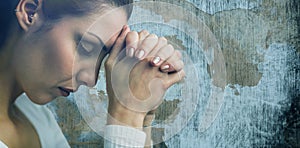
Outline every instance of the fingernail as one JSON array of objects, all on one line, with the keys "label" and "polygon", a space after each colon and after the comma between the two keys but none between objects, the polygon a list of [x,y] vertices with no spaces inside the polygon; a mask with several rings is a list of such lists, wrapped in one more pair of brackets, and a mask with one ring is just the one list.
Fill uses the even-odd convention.
[{"label": "fingernail", "polygon": [[129,57],[133,57],[134,55],[134,48],[129,48],[128,55]]},{"label": "fingernail", "polygon": [[155,64],[158,64],[160,61],[161,60],[160,57],[155,57],[153,60],[154,65]]},{"label": "fingernail", "polygon": [[136,56],[139,60],[140,59],[144,56],[145,53],[144,50],[140,50],[137,54]]},{"label": "fingernail", "polygon": [[165,70],[170,68],[170,66],[169,65],[165,65],[160,69]]}]

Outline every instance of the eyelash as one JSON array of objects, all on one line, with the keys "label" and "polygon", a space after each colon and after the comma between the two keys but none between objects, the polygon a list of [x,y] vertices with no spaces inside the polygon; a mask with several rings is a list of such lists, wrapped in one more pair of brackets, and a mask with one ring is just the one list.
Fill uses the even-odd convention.
[{"label": "eyelash", "polygon": [[[86,57],[92,56],[92,52],[93,54],[96,48],[97,50],[96,45],[93,45],[93,43],[86,41],[82,39],[82,36],[77,36],[77,39],[76,37],[78,47],[77,48],[79,49],[77,49],[80,55],[88,56]],[[102,49],[101,49],[99,54],[101,54],[101,52],[104,52],[106,56],[107,53],[108,54],[109,51],[108,50],[106,47],[107,46],[102,46]],[[83,44],[83,42],[87,42],[87,44],[90,44],[92,48],[91,50],[86,48]]]}]

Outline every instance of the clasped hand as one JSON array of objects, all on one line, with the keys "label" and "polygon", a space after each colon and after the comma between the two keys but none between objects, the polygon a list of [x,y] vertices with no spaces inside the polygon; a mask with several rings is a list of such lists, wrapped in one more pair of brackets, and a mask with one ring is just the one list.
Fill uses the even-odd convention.
[{"label": "clasped hand", "polygon": [[142,127],[144,118],[148,112],[156,109],[161,103],[166,90],[171,86],[183,79],[185,75],[183,68],[184,65],[179,51],[174,49],[172,45],[168,44],[166,39],[163,37],[158,38],[155,34],[150,34],[144,30],[138,33],[134,31],[130,31],[129,27],[125,26],[115,43],[109,57],[105,63],[106,76],[107,82],[107,89],[109,100],[109,105],[108,110],[109,116],[107,124],[119,124],[138,128]]}]

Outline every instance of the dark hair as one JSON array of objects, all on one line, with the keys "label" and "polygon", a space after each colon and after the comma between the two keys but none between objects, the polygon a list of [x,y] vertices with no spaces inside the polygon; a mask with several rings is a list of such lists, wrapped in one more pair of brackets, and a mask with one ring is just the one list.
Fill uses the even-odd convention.
[{"label": "dark hair", "polygon": [[[86,14],[94,12],[98,10],[103,7],[116,7],[127,6],[123,8],[127,14],[128,19],[129,18],[132,12],[132,5],[129,5],[134,2],[132,1],[134,0],[43,0],[43,11],[46,17],[46,19],[53,20],[59,19],[66,15],[73,16],[82,16]],[[8,34],[11,28],[11,23],[15,20],[14,11],[19,1],[20,0],[1,0],[0,3],[0,24],[1,22],[0,31],[0,48],[4,44],[9,34]],[[37,4],[40,1],[36,0],[35,0]]]},{"label": "dark hair", "polygon": [[103,6],[104,7],[108,6],[109,7],[117,7],[126,6],[124,8],[128,15],[128,18],[131,14],[132,10],[132,5],[127,5],[132,3],[132,0],[44,0],[44,5],[43,9],[46,16],[47,17],[51,19],[57,19],[64,15],[73,15],[77,16],[84,15],[88,13],[93,12]]}]

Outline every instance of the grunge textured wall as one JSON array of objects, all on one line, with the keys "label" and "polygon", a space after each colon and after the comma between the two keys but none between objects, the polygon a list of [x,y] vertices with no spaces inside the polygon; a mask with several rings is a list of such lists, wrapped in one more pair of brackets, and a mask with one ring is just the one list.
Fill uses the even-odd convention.
[{"label": "grunge textured wall", "polygon": [[[130,22],[146,22],[130,25],[134,30],[146,29],[161,36],[166,36],[172,44],[192,57],[190,64],[196,69],[201,85],[199,89],[199,100],[187,100],[190,98],[182,98],[187,102],[195,105],[195,110],[183,127],[168,139],[163,139],[172,132],[162,127],[153,128],[153,141],[164,140],[155,147],[187,148],[200,147],[300,147],[300,36],[300,5],[298,0],[179,0],[159,0],[181,8],[203,22],[215,38],[222,52],[226,68],[226,84],[223,90],[224,94],[221,106],[216,117],[206,130],[202,130],[201,125],[206,105],[205,98],[209,96],[210,76],[210,69],[206,64],[202,53],[194,53],[196,45],[201,47],[197,41],[191,39],[188,35],[194,33],[189,26],[180,25],[185,31],[179,31],[162,23],[166,22],[173,23],[184,22],[179,10],[172,7],[155,8],[145,5],[139,5],[135,7]],[[103,139],[91,129],[81,115],[73,98],[59,99],[48,105],[55,115],[59,124],[72,147],[101,147]],[[164,102],[157,112],[155,124],[165,120],[170,124],[185,117],[180,113],[188,109],[182,106],[183,101],[175,95],[179,89],[175,87],[167,94]],[[178,19],[170,19],[163,11],[178,15]],[[162,24],[157,24],[144,20],[145,16],[151,19],[159,20]],[[105,97],[104,92],[98,91],[99,96]],[[99,88],[104,85],[103,81],[98,84]],[[193,84],[185,87],[195,87]]]}]

